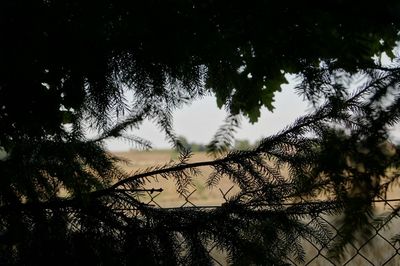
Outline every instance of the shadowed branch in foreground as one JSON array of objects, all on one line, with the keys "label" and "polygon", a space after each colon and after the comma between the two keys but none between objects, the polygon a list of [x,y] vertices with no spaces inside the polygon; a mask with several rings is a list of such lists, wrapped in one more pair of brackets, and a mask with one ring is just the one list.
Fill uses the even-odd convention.
[{"label": "shadowed branch in foreground", "polygon": [[[304,240],[315,246],[327,248],[326,257],[334,263],[343,257],[344,248],[355,244],[357,238],[367,239],[375,236],[381,229],[375,229],[373,207],[378,197],[384,196],[389,182],[395,183],[399,175],[395,170],[389,175],[388,169],[398,169],[398,151],[389,145],[386,150],[381,150],[384,139],[375,137],[383,128],[399,118],[399,99],[394,97],[385,110],[374,110],[370,109],[389,85],[398,80],[398,70],[377,71],[365,74],[372,79],[363,88],[346,99],[336,99],[321,106],[312,114],[300,118],[291,126],[272,136],[263,139],[254,149],[246,151],[232,151],[214,160],[189,163],[190,151],[183,151],[179,161],[128,176],[115,167],[110,170],[93,167],[87,174],[95,172],[93,176],[110,175],[117,177],[118,181],[100,183],[88,193],[81,193],[72,186],[68,189],[70,196],[62,197],[52,195],[33,201],[3,203],[0,209],[2,216],[1,225],[4,229],[0,239],[4,244],[1,253],[8,263],[61,260],[64,264],[90,262],[94,256],[101,262],[128,264],[133,262],[145,265],[203,265],[212,264],[214,260],[207,248],[212,244],[216,249],[226,252],[229,263],[240,265],[247,264],[278,265],[288,263],[302,263],[306,261]],[[199,175],[199,167],[209,166],[214,170],[206,182],[211,186],[217,186],[220,178],[229,178],[240,190],[226,202],[214,208],[157,208],[143,202],[140,195],[144,192],[155,192],[163,189],[145,188],[145,180],[157,176],[175,180],[179,192],[184,195],[194,176]],[[57,163],[55,159],[37,157],[32,160],[42,161],[46,164]],[[333,225],[328,216],[339,217],[340,224]],[[42,143],[40,149],[46,149],[52,142]],[[86,160],[81,154],[78,159],[81,164]],[[106,155],[104,162],[115,159]],[[288,174],[281,174],[284,167]],[[3,163],[13,163],[12,159]]]}]

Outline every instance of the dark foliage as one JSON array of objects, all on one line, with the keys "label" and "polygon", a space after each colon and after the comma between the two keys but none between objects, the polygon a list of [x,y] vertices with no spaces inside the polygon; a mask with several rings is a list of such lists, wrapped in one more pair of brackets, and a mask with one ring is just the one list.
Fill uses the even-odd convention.
[{"label": "dark foliage", "polygon": [[[388,187],[398,181],[398,172],[388,176],[387,168],[399,169],[398,149],[390,144],[388,128],[399,123],[400,96],[399,92],[400,70],[397,60],[385,67],[372,61],[371,57],[385,51],[390,54],[396,40],[399,26],[399,3],[393,0],[372,5],[332,1],[303,5],[298,2],[190,1],[38,1],[1,1],[0,6],[0,129],[0,146],[2,153],[0,165],[0,263],[15,265],[53,264],[68,265],[212,265],[207,249],[210,242],[227,252],[232,265],[285,265],[288,256],[303,261],[302,237],[325,245],[331,233],[318,218],[305,225],[303,219],[322,213],[343,214],[343,238],[335,243],[333,252],[340,252],[358,230],[368,233],[366,222],[372,218],[372,200],[379,195],[384,196]],[[215,160],[188,164],[190,153],[184,148],[179,161],[129,176],[115,165],[117,160],[104,149],[104,139],[126,137],[139,145],[150,146],[145,140],[124,133],[129,127],[138,127],[144,119],[153,119],[175,146],[181,146],[172,129],[172,110],[213,91],[220,106],[226,105],[231,114],[208,148],[220,152]],[[297,90],[314,103],[315,110],[299,119],[277,134],[264,139],[253,149],[227,152],[239,114],[247,115],[252,122],[257,120],[261,105],[273,110],[273,96],[285,80],[284,73],[296,73],[303,79]],[[184,194],[201,166],[210,166],[214,171],[207,181],[210,186],[216,186],[221,177],[227,177],[240,187],[240,192],[217,209],[158,209],[140,201],[144,182],[156,176],[175,179],[179,193]],[[97,130],[99,136],[88,140],[84,134],[88,128]],[[355,91],[352,86],[355,80],[363,80]],[[127,92],[134,96],[132,102],[125,99]],[[284,177],[281,169],[288,169],[289,175]]]}]

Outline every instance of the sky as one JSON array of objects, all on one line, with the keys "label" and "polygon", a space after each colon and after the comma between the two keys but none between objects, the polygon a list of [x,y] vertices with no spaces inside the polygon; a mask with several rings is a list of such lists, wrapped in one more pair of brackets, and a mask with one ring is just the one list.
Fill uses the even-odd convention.
[{"label": "sky", "polygon": [[[294,88],[296,84],[296,80],[291,76],[287,76],[289,83],[281,86],[281,92],[277,92],[275,96],[275,110],[272,112],[264,108],[261,111],[261,116],[258,122],[254,124],[249,123],[247,118],[242,118],[241,126],[235,134],[235,138],[241,140],[248,140],[253,143],[262,138],[268,136],[277,132],[293,122],[300,116],[312,110],[311,106],[302,99],[302,96],[297,95]],[[183,107],[174,111],[174,129],[177,136],[184,136],[190,143],[205,144],[209,143],[218,129],[223,123],[227,115],[226,110],[217,108],[216,98],[212,96],[207,96]],[[138,130],[132,130],[127,132],[143,138],[151,142],[153,149],[166,149],[171,148],[171,144],[167,141],[163,132],[155,125],[149,121],[145,121]],[[113,139],[106,141],[106,148],[112,151],[126,151],[139,148],[126,141]],[[400,127],[399,123],[390,131],[393,139],[396,143],[400,143]]]},{"label": "sky", "polygon": [[[261,115],[258,121],[254,124],[249,123],[248,118],[243,117],[241,125],[234,137],[239,140],[249,140],[252,144],[262,138],[276,133],[295,121],[296,118],[312,111],[312,106],[303,100],[303,96],[299,96],[294,89],[296,85],[300,80],[293,75],[285,75],[289,83],[281,85],[281,92],[276,92],[274,106],[275,108],[273,113],[266,108],[261,108]],[[222,124],[227,116],[226,110],[217,108],[216,98],[212,96],[207,96],[183,107],[176,110],[173,115],[174,119],[174,129],[177,136],[183,136],[187,139],[189,143],[206,144],[211,141],[215,133]],[[138,130],[132,130],[127,132],[143,138],[151,142],[154,149],[166,149],[171,148],[171,144],[167,141],[163,132],[154,124],[149,121],[145,121]],[[106,147],[112,151],[126,151],[130,149],[138,148],[131,143],[121,140],[112,139],[106,141]],[[389,131],[393,141],[397,144],[400,143],[400,122]],[[390,66],[391,62],[390,58],[385,53],[374,58],[375,62],[386,66]],[[400,42],[392,52],[400,55]]]},{"label": "sky", "polygon": [[[261,116],[258,122],[254,124],[249,123],[247,118],[243,116],[241,126],[237,131],[235,135],[236,139],[245,139],[253,143],[263,137],[276,133],[292,122],[299,116],[306,113],[309,108],[302,98],[296,94],[294,88],[295,82],[292,78],[290,83],[282,85],[282,91],[277,93],[275,97],[275,110],[272,112],[264,108],[261,111]],[[217,108],[216,98],[212,96],[207,96],[179,109],[174,112],[174,128],[177,136],[183,136],[191,143],[205,144],[209,143],[215,133],[222,124],[227,115],[226,110]],[[172,147],[165,138],[165,135],[153,124],[149,121],[145,121],[142,125],[139,130],[133,130],[128,132],[151,141],[153,148],[158,149],[164,149]],[[108,149],[114,151],[124,151],[133,148],[137,148],[127,142],[119,140],[110,140],[105,143]]]}]

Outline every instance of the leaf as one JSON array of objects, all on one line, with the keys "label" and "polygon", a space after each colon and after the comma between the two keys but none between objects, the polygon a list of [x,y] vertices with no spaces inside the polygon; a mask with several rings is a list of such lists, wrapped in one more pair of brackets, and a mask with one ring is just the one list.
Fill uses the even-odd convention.
[{"label": "leaf", "polygon": [[257,122],[259,117],[260,117],[260,108],[257,106],[256,106],[250,110],[247,111],[247,114],[249,118],[250,122],[251,123],[253,124]]}]

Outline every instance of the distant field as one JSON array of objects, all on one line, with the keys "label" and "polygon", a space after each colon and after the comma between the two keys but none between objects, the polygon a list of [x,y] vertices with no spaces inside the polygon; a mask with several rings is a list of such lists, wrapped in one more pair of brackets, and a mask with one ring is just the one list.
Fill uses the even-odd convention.
[{"label": "distant field", "polygon": [[[188,188],[189,192],[195,191],[189,198],[190,202],[197,206],[219,205],[225,201],[220,190],[224,193],[230,189],[226,196],[233,196],[238,190],[237,186],[231,189],[234,184],[228,179],[222,179],[218,186],[211,189],[207,187],[205,183],[212,170],[208,167],[200,167],[201,175],[193,178],[193,187]],[[122,168],[129,173],[133,173],[139,170],[144,170],[150,167],[161,166],[173,160],[176,161],[178,156],[177,152],[170,150],[162,150],[140,151],[132,150],[125,152],[114,152],[114,154],[121,158],[126,160],[126,163],[121,163]],[[161,193],[154,193],[155,201],[162,207],[173,207],[180,206],[185,203],[184,198],[180,197],[176,191],[174,180],[166,180],[158,176],[149,179],[146,188],[161,188],[165,191]],[[209,156],[204,152],[198,152],[193,154],[190,162],[195,162],[211,160],[213,158]],[[399,185],[397,185],[388,191],[387,199],[400,199]],[[389,207],[383,203],[376,203],[379,210],[386,209],[387,211]],[[151,198],[147,196],[144,198]]]},{"label": "distant field", "polygon": [[[208,167],[200,167],[201,175],[193,178],[193,187],[189,187],[189,192],[196,191],[187,199],[196,206],[210,206],[219,205],[225,201],[219,188],[224,192],[228,191],[233,185],[233,183],[227,179],[221,181],[217,187],[211,189],[207,187],[205,183],[212,170]],[[151,167],[156,166],[161,166],[172,160],[177,160],[178,154],[172,150],[154,150],[152,151],[140,151],[114,152],[114,154],[121,158],[126,159],[128,163],[121,163],[122,168],[131,173]],[[146,188],[162,188],[164,191],[160,193],[155,192],[152,196],[156,196],[155,201],[162,207],[175,207],[180,206],[186,202],[184,198],[179,196],[176,190],[174,180],[166,180],[159,176],[148,179],[152,182],[147,183]],[[199,152],[194,154],[190,161],[195,162],[210,160],[213,158],[207,156],[206,152]],[[237,189],[233,188],[226,196],[233,196]],[[146,195],[145,199],[150,199],[150,197]],[[192,206],[189,202],[186,206]]]}]

